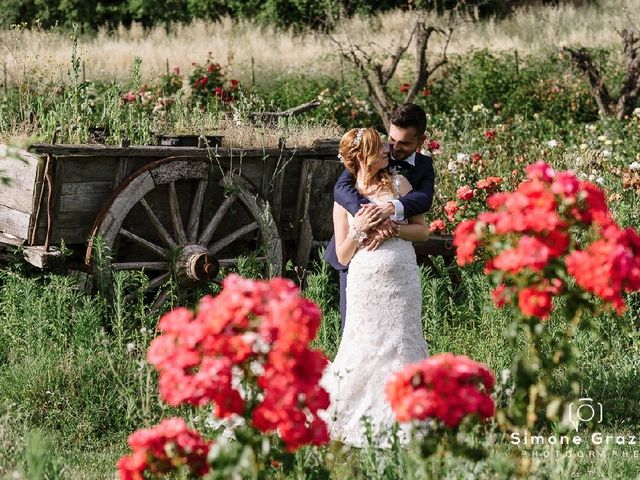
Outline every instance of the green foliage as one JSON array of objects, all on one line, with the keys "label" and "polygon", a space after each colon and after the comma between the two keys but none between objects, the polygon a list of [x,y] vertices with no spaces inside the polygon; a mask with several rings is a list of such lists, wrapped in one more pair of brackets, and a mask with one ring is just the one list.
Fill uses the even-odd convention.
[{"label": "green foliage", "polygon": [[25,2],[14,0],[0,0],[0,7],[6,15],[0,21],[0,27],[23,22],[30,23],[39,20],[44,27],[59,25],[69,27],[75,23],[81,24],[86,30],[92,30],[102,25],[115,26],[121,23],[127,25],[134,21],[139,22],[146,26],[164,23],[187,22],[195,18],[218,19],[225,14],[237,18],[248,18],[285,27],[293,27],[299,29],[307,27],[325,29],[332,26],[336,19],[356,13],[370,14],[374,12],[406,7],[406,2],[395,0],[387,0],[380,2],[369,0],[324,0],[320,1],[308,0],[268,0],[264,1],[252,0],[248,1],[236,0],[169,0],[162,2],[151,0],[121,0],[114,2],[67,0],[41,0]]}]

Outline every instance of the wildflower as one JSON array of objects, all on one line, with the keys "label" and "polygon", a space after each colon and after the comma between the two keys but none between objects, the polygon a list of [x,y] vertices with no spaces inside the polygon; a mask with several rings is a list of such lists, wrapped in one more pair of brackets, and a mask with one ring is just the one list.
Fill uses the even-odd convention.
[{"label": "wildflower", "polygon": [[456,161],[459,163],[465,163],[469,161],[469,155],[465,153],[458,153],[456,157]]},{"label": "wildflower", "polygon": [[597,140],[600,142],[605,142],[607,140],[607,136],[605,135],[601,135],[597,137]]},{"label": "wildflower", "polygon": [[492,129],[491,129],[484,131],[484,135],[487,140],[491,140],[496,137],[496,132]]},{"label": "wildflower", "polygon": [[633,171],[640,170],[640,162],[636,161],[633,161],[628,167],[629,169]]},{"label": "wildflower", "polygon": [[403,83],[400,88],[400,92],[404,94],[408,93],[409,90],[411,86],[409,83]]},{"label": "wildflower", "polygon": [[477,112],[483,110],[484,110],[484,105],[480,104],[475,104],[477,105],[473,105],[472,110],[473,112]]},{"label": "wildflower", "polygon": [[122,100],[126,103],[132,103],[136,101],[136,94],[134,91],[130,91],[122,95]]},{"label": "wildflower", "polygon": [[431,90],[426,88],[421,91],[422,95],[426,97],[431,95]]},{"label": "wildflower", "polygon": [[612,152],[610,150],[606,150],[606,149],[601,152],[603,157],[606,158],[610,158],[612,156]]},{"label": "wildflower", "polygon": [[579,149],[582,151],[585,151],[588,147],[589,146],[585,143],[583,143],[579,145]]},{"label": "wildflower", "polygon": [[471,159],[473,163],[477,163],[482,159],[482,155],[478,152],[473,152],[471,156]]},{"label": "wildflower", "polygon": [[430,140],[428,144],[428,150],[431,151],[435,151],[440,149],[440,145],[437,141],[433,140]]},{"label": "wildflower", "polygon": [[548,147],[550,148],[554,148],[558,146],[558,142],[557,141],[552,139],[547,142]]}]

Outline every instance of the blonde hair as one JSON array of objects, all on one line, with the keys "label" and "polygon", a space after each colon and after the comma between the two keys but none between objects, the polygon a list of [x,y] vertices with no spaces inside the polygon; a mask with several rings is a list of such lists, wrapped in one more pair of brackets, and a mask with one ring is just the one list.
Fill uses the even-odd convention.
[{"label": "blonde hair", "polygon": [[[392,183],[390,175],[386,169],[373,170],[373,165],[377,163],[379,159],[379,151],[383,144],[380,134],[374,128],[364,128],[366,129],[353,128],[346,132],[341,139],[339,146],[339,154],[347,170],[356,178],[360,170],[364,168],[364,186],[368,189],[373,186],[377,187],[377,190],[387,190],[392,191]],[[360,154],[362,161],[358,161],[358,154]]]}]

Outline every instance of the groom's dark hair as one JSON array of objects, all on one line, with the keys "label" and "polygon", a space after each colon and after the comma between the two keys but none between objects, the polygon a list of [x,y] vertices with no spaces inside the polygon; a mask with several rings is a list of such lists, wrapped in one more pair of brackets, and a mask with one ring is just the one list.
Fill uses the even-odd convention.
[{"label": "groom's dark hair", "polygon": [[405,129],[411,127],[415,128],[420,138],[425,133],[427,120],[425,111],[419,106],[413,103],[406,103],[399,106],[393,111],[390,119],[390,123],[398,127]]}]

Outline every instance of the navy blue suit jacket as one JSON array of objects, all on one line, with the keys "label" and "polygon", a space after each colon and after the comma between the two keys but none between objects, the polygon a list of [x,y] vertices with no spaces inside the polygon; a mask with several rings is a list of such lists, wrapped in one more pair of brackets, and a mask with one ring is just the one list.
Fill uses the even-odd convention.
[{"label": "navy blue suit jacket", "polygon": [[[435,176],[432,157],[416,153],[414,167],[405,161],[398,163],[399,172],[403,174],[412,185],[413,190],[399,200],[403,205],[405,219],[420,213],[424,213],[430,209],[433,198]],[[354,177],[345,169],[338,179],[334,187],[334,200],[353,215],[357,213],[361,205],[370,201],[358,193],[354,186],[355,182]],[[338,270],[346,270],[349,266],[342,265],[337,258],[335,243],[335,236],[333,236],[328,245],[324,257],[332,267]]]}]

